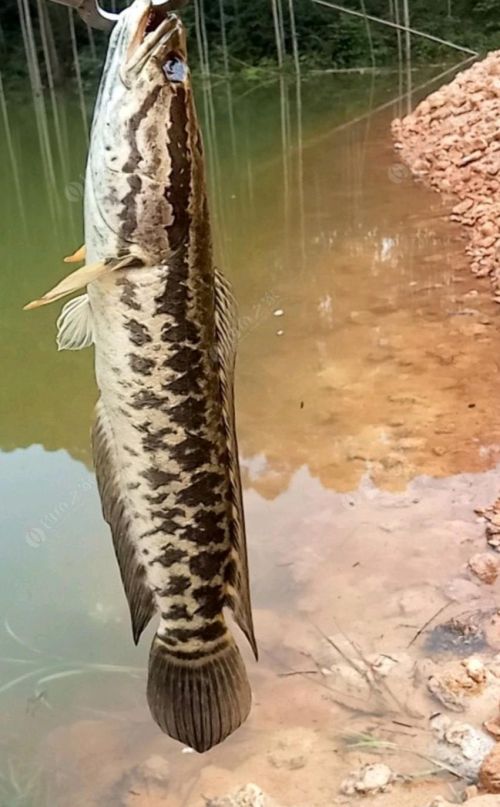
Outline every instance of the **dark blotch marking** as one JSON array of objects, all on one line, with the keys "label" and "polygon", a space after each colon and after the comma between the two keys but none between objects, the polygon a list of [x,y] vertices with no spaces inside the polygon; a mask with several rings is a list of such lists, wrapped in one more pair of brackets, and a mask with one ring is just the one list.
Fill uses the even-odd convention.
[{"label": "dark blotch marking", "polygon": [[191,293],[188,287],[188,281],[189,271],[187,250],[180,254],[173,255],[169,262],[165,288],[161,293],[155,296],[156,311],[157,315],[166,314],[173,322],[164,323],[162,337],[162,341],[171,343],[169,327],[179,328],[178,337],[175,341],[175,345],[178,349],[178,342],[185,342],[191,332],[192,336],[188,340],[194,343],[199,341],[199,328],[192,322],[188,325],[190,321],[187,316],[187,302]]},{"label": "dark blotch marking", "polygon": [[167,637],[160,634],[158,638],[166,645],[168,646],[168,650],[164,651],[170,655],[180,660],[198,660],[210,656],[223,649],[228,645],[226,639],[218,643],[207,651],[203,649],[191,650],[182,650],[172,647],[177,643]]},{"label": "dark blotch marking", "polygon": [[169,516],[162,521],[159,527],[156,531],[158,533],[162,533],[170,536],[174,535],[178,537],[184,537],[185,528],[174,519],[173,517]]},{"label": "dark blotch marking", "polygon": [[174,508],[167,508],[151,511],[151,516],[156,519],[163,519],[159,527],[152,529],[145,533],[145,535],[152,535],[160,533],[164,533],[168,535],[176,534],[178,536],[185,530],[180,523],[175,520],[177,516],[184,516],[184,511],[179,508],[172,507]]},{"label": "dark blotch marking", "polygon": [[195,324],[191,320],[186,320],[182,322],[166,323],[162,328],[162,341],[175,344],[184,341],[188,341],[194,343],[198,341],[199,337],[199,332]]},{"label": "dark blotch marking", "polygon": [[137,346],[142,346],[152,341],[151,336],[145,325],[134,319],[130,319],[123,324],[125,328],[129,333],[130,341]]},{"label": "dark blotch marking", "polygon": [[141,390],[133,395],[130,406],[135,409],[151,408],[154,409],[161,409],[166,405],[168,405],[167,399],[163,396],[159,396],[151,390]]},{"label": "dark blotch marking", "polygon": [[188,396],[191,394],[195,396],[201,396],[203,392],[199,379],[191,376],[187,373],[182,374],[163,387],[168,391],[177,396]]},{"label": "dark blotch marking", "polygon": [[195,613],[209,619],[213,619],[221,613],[225,603],[225,599],[223,587],[219,585],[206,585],[193,589],[192,594],[199,604]]},{"label": "dark blotch marking", "polygon": [[129,354],[129,365],[133,372],[146,376],[150,376],[155,366],[154,360],[143,357],[136,354]]},{"label": "dark blotch marking", "polygon": [[191,159],[189,145],[186,90],[180,86],[172,97],[170,112],[170,125],[168,129],[168,148],[171,160],[171,169],[168,186],[165,192],[165,196],[172,209],[173,221],[166,228],[171,249],[174,253],[186,244],[188,238],[190,223],[189,205],[191,174]]},{"label": "dark blotch marking", "polygon": [[155,431],[147,430],[142,439],[142,444],[144,449],[149,452],[165,449],[167,447],[164,438],[168,435],[172,433],[172,429],[169,427],[165,427]]},{"label": "dark blotch marking", "polygon": [[179,426],[183,427],[187,430],[198,431],[204,426],[206,418],[205,400],[192,397],[187,397],[175,406],[171,406],[169,411],[172,417]]},{"label": "dark blotch marking", "polygon": [[199,435],[189,435],[186,439],[176,445],[176,459],[182,463],[184,469],[192,470],[201,466],[209,460],[212,448],[210,441]]},{"label": "dark blotch marking", "polygon": [[141,476],[148,482],[152,489],[156,490],[160,487],[171,484],[177,477],[176,475],[166,472],[154,467],[142,472]]},{"label": "dark blotch marking", "polygon": [[135,293],[135,287],[127,277],[123,276],[116,281],[116,285],[123,288],[120,298],[121,302],[128,307],[136,311],[140,311],[141,307],[136,298]]},{"label": "dark blotch marking", "polygon": [[210,581],[216,576],[221,574],[224,562],[228,556],[226,550],[217,550],[212,552],[206,551],[201,552],[193,557],[189,561],[189,566],[191,573],[197,575],[203,580]]},{"label": "dark blotch marking", "polygon": [[171,546],[162,547],[162,554],[152,561],[151,564],[158,563],[167,568],[178,562],[187,558],[187,553],[183,550]]},{"label": "dark blotch marking", "polygon": [[131,149],[129,160],[123,166],[123,171],[127,173],[133,172],[137,169],[138,165],[142,158],[141,154],[138,149],[137,144],[136,135],[141,123],[155,103],[161,90],[161,86],[156,86],[148,97],[147,96],[140,108],[129,120],[129,133],[130,135],[129,142]]},{"label": "dark blotch marking", "polygon": [[191,614],[189,613],[186,604],[173,604],[167,612],[162,612],[161,616],[165,619],[170,620],[181,620],[179,619],[191,620],[192,618]]},{"label": "dark blotch marking", "polygon": [[175,629],[169,631],[169,638],[182,642],[189,641],[193,639],[208,642],[220,638],[226,634],[226,627],[219,621],[206,624],[200,628],[192,629],[183,628]]},{"label": "dark blotch marking", "polygon": [[119,218],[122,222],[121,231],[122,238],[127,241],[131,241],[133,235],[137,227],[137,206],[136,199],[142,188],[142,180],[140,176],[132,174],[128,178],[128,183],[130,188],[129,192],[125,195],[121,201],[121,210]]},{"label": "dark blotch marking", "polygon": [[184,575],[172,575],[166,587],[158,593],[160,596],[179,595],[185,593],[189,588],[191,584],[190,578]]},{"label": "dark blotch marking", "polygon": [[157,100],[162,87],[158,84],[145,99],[136,113],[129,118],[128,133],[128,142],[130,146],[130,154],[129,158],[122,168],[123,172],[130,174],[128,180],[130,191],[122,201],[123,207],[121,213],[122,225],[120,231],[120,235],[123,240],[128,242],[132,240],[133,233],[137,227],[137,196],[142,187],[142,181],[140,176],[137,172],[142,156],[137,144],[137,136],[141,123]]},{"label": "dark blotch marking", "polygon": [[197,367],[201,364],[202,356],[202,352],[198,349],[190,345],[181,345],[174,355],[165,360],[163,366],[173,370],[179,373],[190,371]]},{"label": "dark blotch marking", "polygon": [[167,494],[163,492],[157,494],[145,494],[145,498],[150,504],[155,505],[162,505],[165,501]]},{"label": "dark blotch marking", "polygon": [[216,489],[224,483],[224,477],[222,468],[220,474],[213,473],[200,473],[193,478],[190,485],[178,493],[179,499],[183,504],[190,506],[195,506],[199,504],[203,504],[209,506],[222,502],[222,496]]},{"label": "dark blotch marking", "polygon": [[185,537],[192,542],[202,546],[210,543],[221,544],[226,540],[226,531],[225,527],[226,521],[226,513],[215,513],[211,510],[201,509],[196,514],[193,519],[193,529],[187,528]]}]

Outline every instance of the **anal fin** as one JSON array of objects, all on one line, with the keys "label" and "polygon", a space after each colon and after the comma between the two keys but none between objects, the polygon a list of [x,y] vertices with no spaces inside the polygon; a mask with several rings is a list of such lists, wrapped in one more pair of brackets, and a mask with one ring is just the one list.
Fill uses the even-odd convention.
[{"label": "anal fin", "polygon": [[138,643],[141,634],[155,612],[156,608],[152,592],[145,579],[146,571],[138,558],[136,550],[130,537],[130,528],[131,520],[127,510],[127,503],[121,492],[115,453],[113,433],[102,403],[98,402],[92,438],[95,469],[104,517],[111,529],[114,547],[131,615],[134,643]]}]

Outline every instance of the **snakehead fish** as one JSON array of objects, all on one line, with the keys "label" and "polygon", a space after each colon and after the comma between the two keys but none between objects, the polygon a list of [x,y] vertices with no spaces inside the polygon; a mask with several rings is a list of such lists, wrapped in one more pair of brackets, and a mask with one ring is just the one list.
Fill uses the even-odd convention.
[{"label": "snakehead fish", "polygon": [[150,652],[147,695],[151,713],[163,731],[199,751],[207,750],[233,732],[248,716],[252,696],[243,662],[222,610],[228,605],[257,656],[250,604],[245,533],[234,419],[233,380],[238,321],[230,285],[213,266],[202,144],[194,106],[183,25],[176,14],[157,10],[149,0],[137,0],[120,16],[112,34],[94,115],[86,175],[85,206],[85,246],[67,261],[86,259],[86,264],[26,308],[45,304],[86,285],[87,292],[66,304],[58,321],[58,347],[77,350],[94,342],[96,377],[100,393],[93,436],[95,466],[104,515],[109,525],[130,610],[135,643],[155,612],[160,622]]}]

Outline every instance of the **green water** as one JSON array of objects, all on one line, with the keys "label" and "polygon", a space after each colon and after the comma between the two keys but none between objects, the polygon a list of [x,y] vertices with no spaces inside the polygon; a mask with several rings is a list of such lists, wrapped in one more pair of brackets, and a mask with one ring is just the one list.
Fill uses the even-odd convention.
[{"label": "green water", "polygon": [[[0,139],[1,303],[0,471],[1,491],[0,644],[0,805],[160,804],[197,806],[234,782],[229,773],[238,769],[241,785],[259,776],[284,804],[328,804],[297,771],[294,791],[286,770],[276,769],[274,779],[242,764],[264,752],[279,728],[309,721],[295,679],[279,678],[279,672],[302,662],[290,636],[308,646],[301,632],[313,614],[327,623],[337,605],[347,622],[362,604],[340,585],[327,609],[314,598],[327,571],[336,580],[341,562],[331,547],[357,546],[360,523],[370,530],[382,516],[366,504],[384,490],[381,510],[399,507],[409,483],[425,488],[424,478],[450,479],[469,491],[471,474],[484,475],[476,486],[486,499],[494,494],[500,430],[486,415],[494,393],[490,379],[493,335],[471,336],[461,312],[470,281],[455,233],[442,219],[439,199],[415,187],[392,151],[388,125],[399,104],[374,115],[369,113],[397,92],[397,79],[319,76],[302,83],[271,81],[266,85],[218,83],[197,93],[205,135],[217,257],[234,283],[242,318],[237,398],[255,610],[263,657],[259,666],[249,664],[257,699],[249,725],[203,759],[186,753],[155,729],[144,701],[148,635],[135,649],[107,526],[103,522],[91,466],[89,432],[96,395],[91,352],[58,353],[55,346],[56,305],[25,313],[21,306],[52,286],[64,273],[62,258],[82,244],[81,198],[86,142],[78,100],[71,96],[57,98],[58,137],[47,98],[50,149],[42,153],[32,103],[7,98],[15,161],[13,165],[3,127]],[[159,755],[173,765],[166,784],[140,768],[144,760]],[[367,575],[365,608],[379,601],[377,562]],[[494,317],[486,292],[473,305],[486,317]],[[439,356],[451,346],[458,360],[443,369]],[[436,510],[445,513],[452,507],[445,486]],[[438,426],[453,419],[453,445]],[[430,517],[415,513],[415,530],[422,530]],[[468,523],[473,501],[456,515]],[[335,794],[339,775],[336,767],[328,785]],[[354,503],[365,509],[361,520],[352,516]],[[297,717],[289,712],[289,700],[297,699]],[[446,443],[440,454],[431,439]],[[219,782],[212,768],[226,770]]]}]

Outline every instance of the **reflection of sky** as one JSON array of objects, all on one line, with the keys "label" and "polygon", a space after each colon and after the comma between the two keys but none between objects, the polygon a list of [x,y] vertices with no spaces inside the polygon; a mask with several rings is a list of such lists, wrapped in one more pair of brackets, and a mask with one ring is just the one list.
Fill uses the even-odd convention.
[{"label": "reflection of sky", "polygon": [[2,517],[10,534],[25,541],[31,530],[38,530],[43,543],[42,533],[49,540],[60,539],[66,521],[71,521],[78,531],[83,528],[82,520],[73,518],[76,510],[88,509],[84,505],[95,504],[95,487],[92,474],[80,463],[74,460],[63,450],[48,452],[41,446],[32,446],[28,448],[0,454],[0,465],[4,495],[2,510]]},{"label": "reflection of sky", "polygon": [[[120,631],[129,638],[128,614],[108,529],[103,520],[94,477],[83,464],[73,459],[64,451],[47,452],[40,445],[0,454],[0,470],[3,492],[0,514],[2,549],[2,569],[0,573],[0,615],[33,644],[46,650],[65,647],[68,651],[86,652],[86,637],[90,641],[99,625],[116,628],[121,623]],[[0,630],[0,647],[13,650],[6,636]],[[124,649],[131,644],[124,638]],[[98,632],[104,640],[106,631]]]},{"label": "reflection of sky", "polygon": [[[84,659],[107,663],[142,665],[146,662],[149,639],[145,636],[139,648],[134,648],[130,631],[128,610],[112,545],[109,529],[103,519],[94,474],[63,450],[49,452],[38,444],[28,448],[0,454],[0,471],[3,493],[0,509],[0,526],[2,545],[2,563],[0,569],[0,656],[19,656],[31,658],[30,652],[18,647],[3,626],[5,620],[26,643],[46,654],[59,655],[66,659]],[[279,537],[283,517],[287,520],[291,506],[300,511],[301,502],[293,487],[270,503],[254,490],[248,491],[246,497],[255,600],[255,606],[268,607],[272,603],[289,602],[291,594],[288,570],[276,567],[266,548],[273,516],[277,520],[273,532]],[[262,455],[241,464],[254,476],[265,470],[266,461]],[[0,687],[5,677],[0,667]]]},{"label": "reflection of sky", "polygon": [[392,237],[383,237],[381,241],[380,254],[380,261],[383,262],[388,260],[391,256],[396,245],[396,240]]}]

